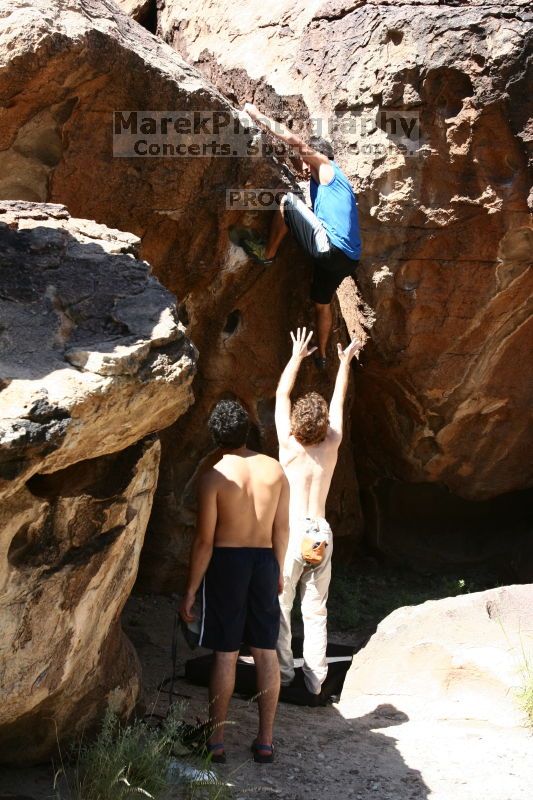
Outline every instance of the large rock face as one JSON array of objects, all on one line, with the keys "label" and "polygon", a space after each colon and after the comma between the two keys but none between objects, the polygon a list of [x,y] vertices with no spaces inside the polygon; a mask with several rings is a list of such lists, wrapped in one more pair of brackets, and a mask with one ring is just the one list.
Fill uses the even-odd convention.
[{"label": "large rock face", "polygon": [[[277,453],[272,414],[275,388],[290,347],[289,328],[310,322],[313,318],[308,298],[310,268],[295,247],[288,245],[279,261],[267,270],[256,267],[228,238],[228,226],[248,223],[265,232],[271,215],[227,209],[226,190],[260,183],[263,188],[293,185],[291,175],[275,158],[177,157],[113,157],[113,110],[199,110],[224,112],[236,123],[237,117],[229,102],[167,45],[124,14],[113,3],[96,0],[27,3],[16,0],[0,22],[0,102],[4,107],[0,140],[0,197],[64,203],[72,214],[137,234],[142,240],[141,252],[163,284],[180,298],[180,315],[201,354],[195,388],[196,403],[182,423],[163,438],[162,482],[156,498],[145,572],[145,586],[178,588],[194,519],[194,478],[198,465],[212,450],[205,424],[208,411],[220,396],[236,394],[246,403],[256,426],[258,443],[270,453]],[[358,495],[349,440],[349,422],[343,457],[349,466],[337,475],[330,502],[337,534],[361,531]],[[316,373],[309,365],[303,373],[300,389],[316,382]],[[331,395],[333,372],[319,386],[326,395]]]},{"label": "large rock face", "polygon": [[[428,2],[287,2],[242,6],[220,0],[158,3],[158,32],[236,102],[255,100],[262,109],[307,131],[313,118],[328,127],[340,162],[359,192],[364,252],[358,280],[365,301],[374,309],[376,320],[357,380],[353,418],[358,477],[362,486],[367,535],[381,550],[425,564],[475,561],[520,547],[527,529],[522,492],[531,486],[531,385],[522,371],[531,349],[532,233],[529,225],[527,163],[532,80],[530,75],[531,15],[527,3]],[[399,138],[402,123],[408,127],[418,119],[420,138]]]},{"label": "large rock face", "polygon": [[500,727],[522,725],[527,720],[520,704],[520,693],[531,679],[530,665],[533,654],[533,584],[506,587],[458,597],[426,602],[420,606],[399,608],[382,622],[366,647],[355,656],[344,685],[339,708],[346,718],[358,717],[370,712],[380,703],[391,704],[415,720],[474,720],[490,722]]},{"label": "large rock face", "polygon": [[53,472],[77,461],[124,449],[150,432],[169,426],[192,402],[191,384],[196,355],[177,319],[175,299],[150,273],[149,265],[134,258],[140,243],[137,237],[87,220],[72,219],[62,205],[0,202],[1,276],[2,354],[0,384],[0,487],[9,494],[36,471]]},{"label": "large rock face", "polygon": [[0,612],[2,627],[0,647],[0,761],[7,762],[43,759],[60,739],[90,727],[108,703],[122,714],[131,711],[139,695],[140,675],[135,652],[121,631],[119,617],[135,579],[158,476],[160,444],[153,432],[174,422],[191,403],[196,352],[178,324],[174,297],[151,276],[148,264],[135,258],[140,243],[138,237],[87,220],[71,218],[63,205],[5,201],[0,203]]}]

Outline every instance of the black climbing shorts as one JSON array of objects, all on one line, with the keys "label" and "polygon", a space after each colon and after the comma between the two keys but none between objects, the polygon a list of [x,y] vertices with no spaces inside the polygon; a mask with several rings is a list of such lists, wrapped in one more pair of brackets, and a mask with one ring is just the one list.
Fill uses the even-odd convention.
[{"label": "black climbing shorts", "polygon": [[278,592],[279,564],[271,548],[236,547],[214,547],[212,557],[201,587],[201,604],[202,610],[199,645],[220,652],[237,652],[242,644],[263,649],[275,649],[279,633],[280,611]]},{"label": "black climbing shorts", "polygon": [[310,293],[311,300],[315,303],[322,304],[330,304],[334,294],[344,279],[349,276],[354,276],[355,269],[359,263],[348,258],[342,251],[337,251],[350,263],[335,271],[325,268],[323,264],[323,259],[313,261],[313,274]]},{"label": "black climbing shorts", "polygon": [[284,206],[284,219],[287,226],[297,241],[313,260],[313,275],[311,287],[311,298],[313,302],[321,304],[329,304],[336,290],[347,276],[353,276],[359,261],[350,259],[345,253],[330,242],[326,229],[310,208],[297,196],[291,192],[286,195]]}]

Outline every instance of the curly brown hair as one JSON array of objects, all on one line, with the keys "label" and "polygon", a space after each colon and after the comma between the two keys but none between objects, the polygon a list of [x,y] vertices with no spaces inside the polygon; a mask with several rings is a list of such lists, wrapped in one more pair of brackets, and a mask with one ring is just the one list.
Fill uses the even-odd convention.
[{"label": "curly brown hair", "polygon": [[327,433],[329,422],[329,411],[327,403],[321,395],[315,392],[310,392],[301,397],[294,403],[291,413],[291,432],[299,443],[303,445],[308,445],[317,444],[324,440]]}]

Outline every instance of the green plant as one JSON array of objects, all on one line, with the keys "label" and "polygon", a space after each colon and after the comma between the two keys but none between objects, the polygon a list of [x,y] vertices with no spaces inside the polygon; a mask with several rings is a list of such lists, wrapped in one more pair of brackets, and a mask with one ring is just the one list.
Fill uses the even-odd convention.
[{"label": "green plant", "polygon": [[90,742],[81,741],[71,750],[67,765],[63,764],[55,775],[54,785],[57,800],[126,800],[134,795],[152,800],[163,800],[168,797],[170,790],[180,787],[179,797],[206,797],[210,800],[220,800],[228,796],[227,785],[219,780],[211,769],[207,758],[192,754],[190,750],[200,752],[207,731],[203,725],[191,726],[183,721],[184,705],[176,702],[170,709],[167,717],[160,726],[154,727],[139,719],[125,726],[111,710],[106,711],[99,734]]},{"label": "green plant", "polygon": [[[527,650],[520,629],[518,633],[520,644],[520,656],[517,662],[517,671],[521,677],[521,683],[517,686],[512,687],[515,698],[524,713],[527,726],[533,727],[533,662],[530,650]],[[508,646],[510,653],[517,648],[513,643],[506,627],[498,615],[497,619]]]},{"label": "green plant", "polygon": [[517,692],[518,700],[526,717],[529,726],[533,728],[533,663],[531,659],[527,654],[522,645],[522,665],[521,669],[522,683]]}]

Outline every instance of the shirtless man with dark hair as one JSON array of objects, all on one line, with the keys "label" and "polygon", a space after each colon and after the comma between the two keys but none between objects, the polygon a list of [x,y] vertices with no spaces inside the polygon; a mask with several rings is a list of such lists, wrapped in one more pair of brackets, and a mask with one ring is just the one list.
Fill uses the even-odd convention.
[{"label": "shirtless man with dark hair", "polygon": [[292,355],[280,379],[276,395],[275,420],[279,443],[279,459],[290,485],[290,528],[289,543],[283,570],[283,591],[280,598],[281,612],[281,624],[277,650],[280,663],[282,685],[288,685],[294,677],[294,665],[291,644],[291,613],[296,590],[300,586],[302,616],[304,625],[303,670],[306,687],[313,694],[319,694],[327,673],[326,649],[327,645],[327,602],[331,572],[333,541],[331,530],[325,518],[325,507],[343,433],[343,409],[349,378],[351,361],[360,351],[362,344],[354,339],[345,350],[338,344],[339,368],[328,414],[327,404],[321,396],[313,392],[301,398],[292,407],[290,397],[301,362],[315,350],[309,346],[312,335],[304,328],[291,335],[293,343]]},{"label": "shirtless man with dark hair", "polygon": [[278,594],[282,587],[281,576],[288,539],[289,486],[278,461],[248,449],[246,443],[249,426],[248,415],[239,403],[226,399],[216,406],[209,420],[209,428],[216,445],[221,448],[221,459],[200,478],[196,537],[192,547],[186,592],[180,607],[181,618],[190,624],[194,619],[192,611],[198,589],[202,587],[202,602],[200,644],[216,651],[209,689],[211,731],[208,746],[213,762],[225,762],[224,725],[235,682],[235,671],[241,643],[250,646],[256,667],[259,715],[259,733],[252,744],[254,759],[260,763],[270,763],[274,758],[272,734],[279,693],[280,677],[276,648],[280,617]]}]

